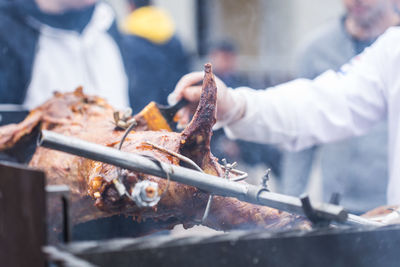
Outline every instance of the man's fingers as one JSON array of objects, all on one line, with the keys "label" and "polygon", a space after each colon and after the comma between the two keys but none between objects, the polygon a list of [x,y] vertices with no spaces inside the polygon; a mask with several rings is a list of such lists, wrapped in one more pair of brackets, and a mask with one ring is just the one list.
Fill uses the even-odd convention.
[{"label": "man's fingers", "polygon": [[198,104],[201,94],[202,86],[190,86],[192,87],[187,87],[186,90],[183,91],[182,96],[190,102]]},{"label": "man's fingers", "polygon": [[[176,86],[174,91],[168,96],[168,103],[171,105],[175,104],[178,101],[183,97],[186,97],[184,96],[186,89],[196,84],[203,80],[204,74],[204,72],[193,72],[188,74],[187,74],[180,79]],[[191,101],[190,99],[187,100]]]},{"label": "man's fingers", "polygon": [[185,88],[189,87],[198,83],[202,80],[204,76],[204,72],[193,72],[183,76],[177,84],[175,88],[174,92],[179,95],[180,94],[185,90]]}]

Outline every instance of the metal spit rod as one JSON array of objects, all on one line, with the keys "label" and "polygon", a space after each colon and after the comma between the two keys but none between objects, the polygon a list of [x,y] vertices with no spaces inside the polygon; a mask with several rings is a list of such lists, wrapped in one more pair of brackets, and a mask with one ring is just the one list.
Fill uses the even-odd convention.
[{"label": "metal spit rod", "polygon": [[[159,177],[166,178],[165,170],[170,170],[169,176],[171,180],[199,188],[214,195],[218,195],[228,197],[233,197],[246,202],[266,206],[301,215],[305,215],[300,198],[271,192],[264,190],[259,186],[229,181],[221,178],[196,171],[190,169],[161,162],[157,163],[152,160],[136,154],[120,151],[116,149],[96,144],[71,137],[58,134],[54,132],[43,130],[39,138],[38,145],[53,149],[113,165],[137,172],[141,172]],[[312,203],[312,207],[315,213],[324,219],[344,223],[371,225],[378,225],[368,220],[348,220],[348,213],[343,207],[326,203]]]}]

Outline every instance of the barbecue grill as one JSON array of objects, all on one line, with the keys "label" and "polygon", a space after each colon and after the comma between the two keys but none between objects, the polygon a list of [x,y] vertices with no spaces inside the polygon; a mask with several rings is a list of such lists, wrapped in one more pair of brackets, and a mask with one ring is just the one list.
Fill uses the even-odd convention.
[{"label": "barbecue grill", "polygon": [[400,229],[398,225],[379,228],[364,227],[358,228],[339,228],[333,229],[319,228],[309,231],[266,232],[262,231],[236,231],[217,236],[178,238],[167,236],[130,239],[121,239],[98,242],[87,242],[73,243],[60,247],[60,251],[68,252],[72,256],[99,266],[131,266],[136,264],[140,266],[240,266],[369,266],[398,266],[400,256],[398,252],[400,236]]},{"label": "barbecue grill", "polygon": [[[208,237],[195,236],[183,238],[171,236],[153,236],[138,238],[109,239],[93,241],[70,241],[70,231],[67,218],[68,214],[64,209],[64,231],[57,237],[67,242],[49,243],[45,238],[51,236],[45,230],[45,196],[62,199],[69,195],[65,187],[45,188],[45,178],[43,173],[10,163],[0,165],[2,176],[0,185],[2,213],[5,215],[0,217],[1,243],[13,245],[1,250],[7,266],[12,266],[17,261],[30,265],[33,261],[42,267],[46,261],[66,266],[130,266],[135,263],[141,266],[188,266],[203,266],[207,265],[218,266],[294,266],[396,266],[400,259],[398,251],[400,247],[400,225],[382,227],[360,225],[316,226],[311,231],[236,231]],[[12,209],[6,209],[6,204],[12,203]],[[40,253],[42,247],[45,254]]]},{"label": "barbecue grill", "polygon": [[[206,265],[217,266],[323,266],[396,266],[400,259],[398,251],[400,247],[400,225],[383,226],[350,214],[339,206],[326,203],[318,204],[311,202],[307,197],[295,198],[269,192],[264,183],[261,187],[250,186],[241,193],[243,188],[238,184],[227,181],[215,185],[204,182],[199,183],[197,177],[208,178],[204,174],[190,170],[175,169],[170,179],[193,185],[215,194],[237,197],[245,201],[263,205],[267,205],[305,215],[313,222],[313,230],[267,231],[253,230],[237,231],[205,237],[195,236],[183,238],[168,235],[128,238],[122,231],[118,234],[111,232],[104,234],[104,228],[92,231],[92,237],[103,240],[78,241],[89,238],[78,235],[86,232],[93,226],[92,222],[71,229],[68,214],[68,188],[64,186],[45,186],[45,176],[42,172],[11,163],[2,163],[0,167],[0,205],[1,209],[0,224],[0,244],[8,244],[0,250],[0,258],[4,259],[5,266],[23,265],[42,266],[47,262],[64,266],[153,266],[157,264],[163,266],[202,266]],[[44,131],[41,144],[72,153],[87,153],[84,156],[132,169],[135,162],[125,161],[122,165],[117,156],[126,156],[119,151],[106,158],[97,147],[94,147],[98,154],[93,154],[85,144],[78,146],[82,151],[74,151],[73,141]],[[60,209],[58,218],[50,218],[46,214],[46,198],[48,204],[59,202]],[[154,166],[153,170],[143,170],[165,178],[167,168],[162,168],[153,162],[146,162],[140,165]],[[63,227],[62,233],[55,233],[52,229],[54,221]],[[103,224],[112,223],[112,219],[102,219]],[[136,228],[137,233],[129,233],[133,236],[141,232]],[[104,158],[94,158],[96,155]],[[110,162],[111,157],[116,161]]]}]

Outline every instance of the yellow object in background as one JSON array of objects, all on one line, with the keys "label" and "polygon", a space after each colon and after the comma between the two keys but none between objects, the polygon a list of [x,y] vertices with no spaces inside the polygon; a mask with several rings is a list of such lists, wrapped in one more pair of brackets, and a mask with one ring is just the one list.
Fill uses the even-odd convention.
[{"label": "yellow object in background", "polygon": [[171,39],[175,31],[175,26],[171,17],[166,12],[159,8],[152,6],[145,6],[137,9],[130,14],[123,22],[121,26],[122,27],[122,31],[128,34],[134,34],[141,37],[149,40],[154,43],[161,44],[166,42]]}]

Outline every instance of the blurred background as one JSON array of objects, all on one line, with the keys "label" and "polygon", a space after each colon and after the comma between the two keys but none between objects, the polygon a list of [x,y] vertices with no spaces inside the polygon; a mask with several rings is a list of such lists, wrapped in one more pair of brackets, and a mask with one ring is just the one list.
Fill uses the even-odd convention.
[{"label": "blurred background", "polygon": [[[249,86],[253,88],[266,88],[298,77],[299,57],[306,42],[321,26],[336,20],[345,13],[342,0],[304,0],[300,1],[292,0],[234,0],[171,0],[167,1],[157,0],[151,0],[153,5],[164,10],[171,16],[176,28],[176,33],[189,57],[191,71],[202,70],[204,63],[209,62],[213,63],[214,73],[228,85],[234,88],[240,86]],[[234,142],[227,139],[221,130],[213,133],[212,153],[220,159],[227,158],[229,162],[235,161],[239,163],[238,168],[249,173],[249,183],[258,183],[267,168],[272,168],[272,178],[269,183],[270,187],[279,192],[282,160],[282,152],[275,147],[239,141]],[[311,170],[307,191],[315,200],[322,200],[322,190],[321,171],[317,163]],[[120,25],[124,24],[124,20],[129,14],[129,0],[107,0],[116,11]]]},{"label": "blurred background", "polygon": [[[313,0],[287,0],[283,1],[277,0],[238,0],[234,1],[226,0],[170,0],[166,1],[158,0],[152,0],[153,4],[166,10],[172,17],[176,25],[177,32],[186,50],[192,56],[192,70],[201,69],[203,64],[207,61],[208,48],[220,40],[229,40],[236,45],[237,60],[236,69],[244,75],[252,86],[263,87],[276,84],[290,79],[293,75],[295,69],[296,55],[301,46],[302,40],[322,24],[338,17],[344,12],[342,2],[338,0],[327,0],[323,1]],[[121,21],[128,14],[127,0],[107,0],[115,9]]]}]

